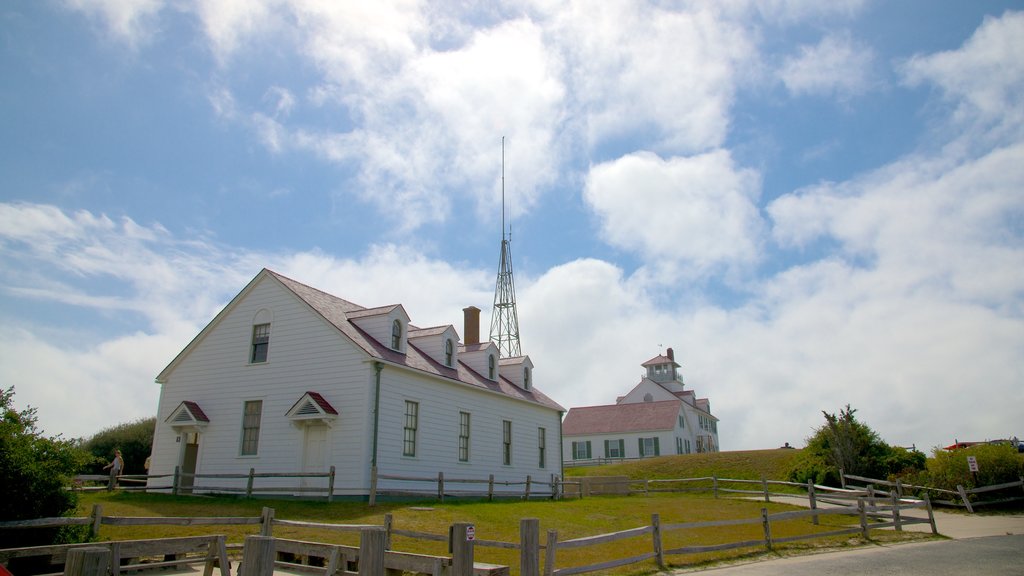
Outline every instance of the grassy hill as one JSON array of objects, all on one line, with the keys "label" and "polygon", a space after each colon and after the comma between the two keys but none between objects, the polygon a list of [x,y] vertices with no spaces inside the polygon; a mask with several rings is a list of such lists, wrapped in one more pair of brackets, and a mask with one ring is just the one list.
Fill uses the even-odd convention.
[{"label": "grassy hill", "polygon": [[661,479],[692,478],[716,476],[722,478],[758,480],[763,476],[770,480],[786,480],[790,469],[801,451],[784,449],[741,451],[664,456],[659,457],[598,466],[566,468],[566,477],[593,476],[626,476],[632,479]]}]

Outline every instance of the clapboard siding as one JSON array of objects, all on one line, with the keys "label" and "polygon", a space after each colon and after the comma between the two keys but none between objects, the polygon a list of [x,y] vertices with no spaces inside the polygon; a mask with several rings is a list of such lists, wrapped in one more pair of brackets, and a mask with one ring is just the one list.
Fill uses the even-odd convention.
[{"label": "clapboard siding", "polygon": [[[153,475],[170,474],[181,461],[183,432],[166,421],[184,401],[197,402],[210,421],[201,428],[196,472],[245,474],[253,467],[259,472],[299,472],[303,464],[304,422],[292,422],[286,414],[307,390],[321,394],[338,413],[329,431],[327,466],[335,465],[338,493],[366,494],[369,488],[372,453],[376,365],[381,365],[378,467],[382,474],[433,475],[442,470],[455,476],[522,480],[528,473],[540,480],[561,472],[558,408],[513,398],[441,376],[433,375],[370,354],[322,316],[324,301],[306,300],[271,272],[260,273],[160,375],[162,386],[151,468]],[[257,455],[240,455],[244,405],[249,399],[263,402]],[[420,402],[417,457],[401,456],[406,399]],[[396,318],[409,325],[405,310],[399,305],[382,314],[360,317],[357,325],[384,338],[383,344],[390,345],[390,322]],[[269,317],[271,323],[267,362],[249,363],[253,325]],[[458,461],[459,411],[471,413],[471,443],[469,463]],[[513,466],[502,466],[502,420],[513,421]],[[453,326],[439,335],[421,339],[443,361],[443,338],[458,338]],[[245,480],[198,479],[194,487],[245,487]],[[547,429],[546,467],[538,467],[537,427]],[[296,478],[262,479],[261,486],[297,486]]]}]

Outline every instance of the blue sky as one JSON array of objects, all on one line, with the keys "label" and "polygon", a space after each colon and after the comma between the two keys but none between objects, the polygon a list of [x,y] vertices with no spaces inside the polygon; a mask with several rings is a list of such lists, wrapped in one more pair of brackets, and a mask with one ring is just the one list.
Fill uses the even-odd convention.
[{"label": "blue sky", "polygon": [[829,413],[849,404],[890,443],[923,447],[1021,434],[1024,379],[1024,17],[1011,2],[652,2],[350,3],[322,0],[56,0],[5,2],[0,9],[0,316],[0,383],[16,386],[16,403],[36,406],[46,432],[85,437],[106,426],[155,414],[158,388],[152,379],[262,266],[367,306],[403,303],[417,325],[461,324],[461,308],[476,304],[489,317],[500,245],[502,136],[523,349],[535,362],[538,386],[566,407],[611,403],[639,381],[641,363],[673,346],[689,386],[711,400],[724,450],[799,445]]}]

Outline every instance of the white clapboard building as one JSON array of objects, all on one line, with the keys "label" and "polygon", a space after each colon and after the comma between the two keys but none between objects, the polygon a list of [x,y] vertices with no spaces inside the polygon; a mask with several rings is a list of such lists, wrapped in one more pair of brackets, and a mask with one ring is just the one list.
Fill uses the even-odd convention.
[{"label": "white clapboard building", "polygon": [[681,454],[718,451],[718,418],[711,414],[710,401],[706,398],[697,398],[694,391],[686,388],[672,349],[668,348],[667,355],[660,355],[642,364],[645,371],[638,384],[614,404],[571,408],[563,420],[563,455],[567,466],[587,464],[610,460],[643,458],[669,454]]},{"label": "white clapboard building", "polygon": [[[528,356],[500,359],[495,344],[479,341],[479,309],[471,306],[464,310],[464,342],[452,325],[416,328],[401,304],[365,308],[264,268],[155,378],[161,387],[150,475],[167,475],[178,471],[182,490],[201,492],[220,487],[245,488],[246,479],[204,478],[203,474],[322,473],[335,467],[335,495],[367,496],[374,465],[381,475],[477,478],[522,482],[527,475],[545,483],[562,471],[560,421],[564,409],[534,387],[533,365]],[[259,486],[327,487],[324,477],[261,479]],[[379,489],[398,490],[410,487],[381,479]],[[166,479],[150,479],[150,487],[169,485]]]}]

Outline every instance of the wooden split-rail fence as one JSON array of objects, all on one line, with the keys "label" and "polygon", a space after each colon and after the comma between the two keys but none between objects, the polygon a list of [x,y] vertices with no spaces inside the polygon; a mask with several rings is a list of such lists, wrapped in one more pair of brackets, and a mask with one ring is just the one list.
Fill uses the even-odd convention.
[{"label": "wooden split-rail fence", "polygon": [[[940,498],[935,498],[932,503],[964,508],[970,513],[974,514],[974,507],[1001,504],[1024,500],[1024,477],[1012,482],[966,489],[963,485],[957,485],[957,491],[903,483],[899,480],[889,481],[848,474],[840,469],[840,478],[844,488],[851,482],[864,484],[861,488],[874,492],[877,486],[887,486],[900,497],[907,493],[939,494]],[[1017,495],[1000,497],[995,499],[979,499],[971,497],[1001,492],[1007,493],[1019,488],[1021,492]],[[882,492],[883,496],[889,492]]]},{"label": "wooden split-rail fence", "polygon": [[[560,540],[557,530],[548,530],[542,544],[539,519],[521,519],[519,543],[477,539],[472,524],[456,523],[446,536],[396,528],[390,515],[385,515],[383,525],[344,525],[276,519],[273,508],[265,508],[261,517],[215,518],[139,518],[103,516],[101,507],[95,505],[92,517],[48,519],[0,523],[0,530],[63,525],[90,525],[95,531],[102,525],[259,525],[260,534],[247,537],[242,553],[239,576],[265,576],[263,571],[276,569],[335,576],[350,574],[383,574],[382,570],[449,576],[489,574],[499,576],[508,572],[507,567],[477,563],[474,559],[474,547],[490,547],[519,550],[519,572],[524,576],[562,576],[591,572],[652,560],[660,567],[666,567],[665,557],[760,546],[768,550],[781,543],[856,533],[867,539],[871,529],[890,528],[897,530],[914,523],[930,523],[932,534],[937,532],[930,501],[901,499],[893,493],[885,500],[874,491],[833,490],[817,499],[815,486],[811,485],[808,510],[772,513],[765,509],[754,518],[699,522],[663,523],[658,513],[652,516],[650,525],[614,533]],[[231,574],[223,535],[191,538],[102,543],[111,566],[123,571],[198,563],[205,564],[204,576],[210,576],[217,567],[223,576]],[[665,534],[679,530],[707,530],[744,524],[761,526],[762,537],[704,546],[665,547]],[[585,565],[558,567],[561,551],[601,545],[649,535],[650,547],[637,555],[637,545],[617,546],[615,550],[631,550],[630,555]],[[356,547],[274,538],[273,526],[298,527],[360,532],[360,547]],[[72,576],[89,576],[86,568],[100,562],[72,560],[71,551],[97,545],[84,544],[0,550],[0,563],[6,564],[13,558],[44,554],[57,563],[63,560],[75,570],[84,570]],[[772,534],[773,523],[809,518],[814,525],[826,515],[847,515],[858,519],[854,525],[827,531],[811,530],[802,535],[779,537]],[[392,536],[448,543],[452,556],[433,556],[391,551]],[[926,508],[928,518],[904,517],[902,511],[912,508]],[[145,555],[163,556],[163,561],[141,560]],[[824,508],[817,504],[827,502],[834,507]]]}]

